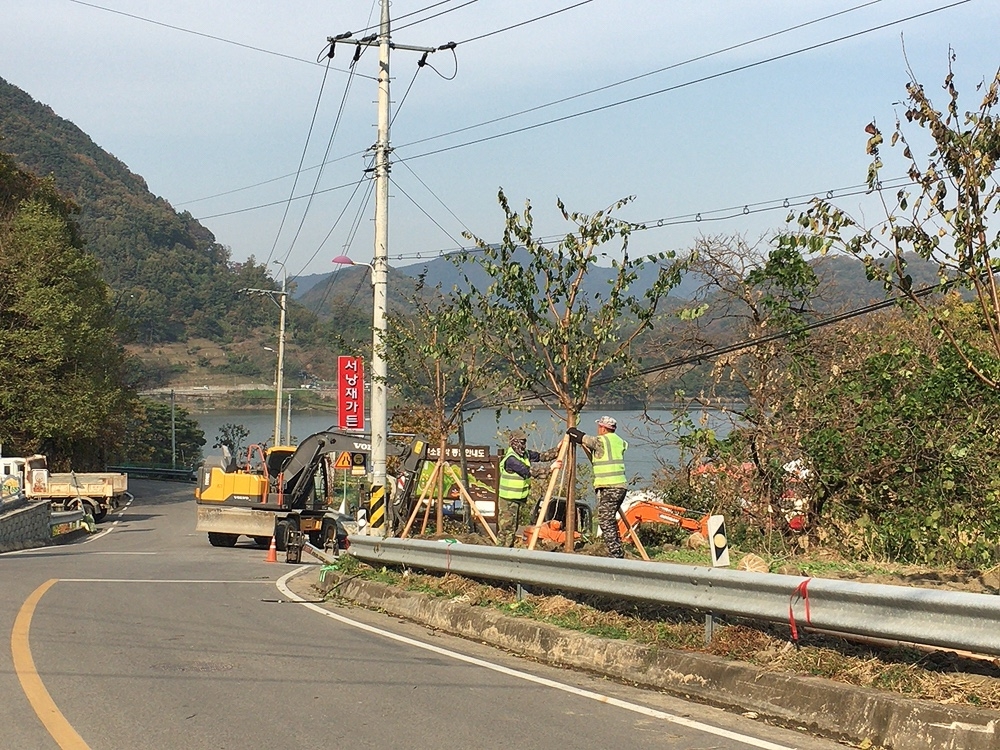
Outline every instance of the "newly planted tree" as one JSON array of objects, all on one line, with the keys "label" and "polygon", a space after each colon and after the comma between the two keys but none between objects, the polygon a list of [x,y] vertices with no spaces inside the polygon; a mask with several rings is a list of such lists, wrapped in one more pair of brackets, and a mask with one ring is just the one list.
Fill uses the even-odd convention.
[{"label": "newly planted tree", "polygon": [[[455,295],[461,306],[471,311],[470,324],[490,353],[503,363],[503,378],[496,391],[504,395],[494,403],[537,402],[564,418],[567,428],[574,427],[598,377],[614,372],[624,377],[635,371],[637,364],[631,348],[639,334],[653,326],[659,302],[680,282],[682,265],[671,252],[632,259],[627,248],[634,226],[612,215],[630,202],[627,198],[593,214],[569,212],[561,201],[556,202],[564,220],[574,226],[555,246],[535,239],[531,204],[520,214],[512,210],[502,189],[498,197],[506,219],[502,240],[498,244],[470,236],[478,248],[452,257],[465,274],[465,285]],[[612,273],[605,290],[591,296],[583,283],[603,259],[609,259]],[[651,286],[640,297],[630,291],[645,263],[657,264],[659,270]],[[485,284],[473,283],[467,271],[472,267],[488,278]],[[573,536],[573,513],[567,513],[567,548],[571,548]],[[567,507],[573,508],[573,479],[569,477]]]},{"label": "newly planted tree", "polygon": [[[489,366],[492,357],[488,349],[478,346],[472,310],[467,300],[455,297],[446,298],[438,288],[425,295],[424,279],[421,275],[412,303],[416,312],[408,315],[391,314],[385,345],[386,360],[392,370],[400,394],[412,396],[418,403],[432,403],[429,439],[436,440],[443,461],[448,437],[454,433],[462,420],[465,407],[475,389],[486,384],[493,375]],[[436,523],[438,533],[443,533],[443,517],[444,473],[439,473],[437,482]],[[394,513],[406,510],[394,507]]]}]

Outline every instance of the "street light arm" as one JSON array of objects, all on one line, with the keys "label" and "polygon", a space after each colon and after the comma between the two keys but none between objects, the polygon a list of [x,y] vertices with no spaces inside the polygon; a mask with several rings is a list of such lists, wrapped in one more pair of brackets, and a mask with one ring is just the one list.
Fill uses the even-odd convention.
[{"label": "street light arm", "polygon": [[284,301],[284,299],[287,295],[287,291],[269,290],[253,288],[243,288],[238,290],[241,293],[258,296],[266,296],[281,309],[283,303],[278,300]]}]

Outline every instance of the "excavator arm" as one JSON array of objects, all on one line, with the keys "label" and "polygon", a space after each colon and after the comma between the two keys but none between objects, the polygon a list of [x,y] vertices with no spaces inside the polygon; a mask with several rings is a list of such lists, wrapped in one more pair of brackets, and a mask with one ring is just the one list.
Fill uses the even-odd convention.
[{"label": "excavator arm", "polygon": [[[630,526],[634,529],[645,523],[661,523],[675,525],[692,532],[700,532],[703,536],[708,537],[708,524],[709,514],[704,514],[681,507],[649,500],[641,500],[623,509],[624,515]],[[618,524],[619,535],[622,539],[626,539],[628,530],[623,521],[619,517]]]},{"label": "excavator arm", "polygon": [[315,470],[323,456],[338,450],[346,450],[348,443],[345,436],[326,431],[314,434],[303,440],[296,450],[281,468],[278,481],[278,489],[284,499],[283,506],[290,509],[302,509],[313,488]]}]

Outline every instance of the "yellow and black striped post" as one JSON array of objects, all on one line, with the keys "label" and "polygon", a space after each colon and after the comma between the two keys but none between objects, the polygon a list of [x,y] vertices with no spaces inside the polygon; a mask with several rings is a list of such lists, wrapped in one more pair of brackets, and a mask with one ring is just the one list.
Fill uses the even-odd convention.
[{"label": "yellow and black striped post", "polygon": [[370,531],[369,533],[384,536],[385,534],[386,515],[385,496],[385,486],[374,486],[371,492],[369,517]]}]

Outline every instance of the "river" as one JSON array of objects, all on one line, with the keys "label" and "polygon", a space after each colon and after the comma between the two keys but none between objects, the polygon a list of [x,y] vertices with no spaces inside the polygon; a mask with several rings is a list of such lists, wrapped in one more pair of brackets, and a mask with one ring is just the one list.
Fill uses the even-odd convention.
[{"label": "river", "polygon": [[[636,487],[647,486],[657,468],[678,465],[680,453],[676,443],[677,435],[671,424],[673,413],[668,409],[648,411],[649,421],[644,421],[639,411],[584,411],[580,417],[580,428],[589,434],[596,434],[595,420],[606,413],[618,421],[618,432],[629,444],[626,461],[629,478],[637,477]],[[529,449],[541,451],[556,446],[565,432],[565,424],[543,408],[532,412],[501,413],[498,421],[494,410],[478,410],[465,427],[466,443],[470,445],[487,445],[494,454],[499,447],[506,448],[508,431],[518,428],[527,434]],[[221,426],[228,423],[243,425],[250,433],[247,443],[270,441],[274,425],[274,411],[228,410],[209,410],[190,413],[204,432],[207,442],[204,453],[211,454]],[[335,412],[297,411],[293,409],[291,417],[292,444],[305,437],[336,425]],[[705,413],[703,417],[720,436],[727,434],[729,427],[723,415],[714,411]],[[282,414],[282,430],[286,430],[287,414]],[[700,412],[691,416],[696,422],[702,416]]]}]

